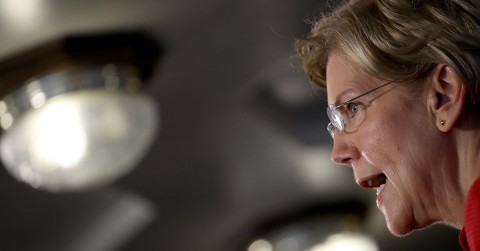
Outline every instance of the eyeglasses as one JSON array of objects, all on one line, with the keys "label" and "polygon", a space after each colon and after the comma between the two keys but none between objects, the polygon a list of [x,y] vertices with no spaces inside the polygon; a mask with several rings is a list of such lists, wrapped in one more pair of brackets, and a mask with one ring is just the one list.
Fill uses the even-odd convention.
[{"label": "eyeglasses", "polygon": [[[328,105],[327,110],[327,114],[329,118],[330,122],[327,126],[327,130],[333,138],[335,132],[351,131],[356,130],[357,126],[363,121],[365,113],[361,112],[365,106],[359,103],[355,103],[354,101],[364,96],[374,92],[383,87],[392,83],[393,81],[389,82],[374,88],[368,91],[342,103],[338,105],[332,104]],[[355,116],[355,122],[353,119]]]}]

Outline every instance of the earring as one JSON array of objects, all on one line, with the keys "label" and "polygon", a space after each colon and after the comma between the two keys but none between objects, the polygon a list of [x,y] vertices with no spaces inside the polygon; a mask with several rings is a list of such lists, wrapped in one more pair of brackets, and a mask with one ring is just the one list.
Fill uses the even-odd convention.
[{"label": "earring", "polygon": [[443,127],[445,124],[445,120],[441,120],[440,123]]}]

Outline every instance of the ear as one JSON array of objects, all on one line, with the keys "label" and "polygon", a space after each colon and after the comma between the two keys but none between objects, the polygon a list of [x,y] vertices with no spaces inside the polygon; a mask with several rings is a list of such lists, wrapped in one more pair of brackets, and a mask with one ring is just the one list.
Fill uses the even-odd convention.
[{"label": "ear", "polygon": [[434,70],[430,82],[431,85],[429,89],[427,101],[430,110],[434,116],[438,130],[444,132],[450,131],[461,115],[464,108],[465,98],[465,90],[462,79],[452,67],[444,64],[438,64]]}]

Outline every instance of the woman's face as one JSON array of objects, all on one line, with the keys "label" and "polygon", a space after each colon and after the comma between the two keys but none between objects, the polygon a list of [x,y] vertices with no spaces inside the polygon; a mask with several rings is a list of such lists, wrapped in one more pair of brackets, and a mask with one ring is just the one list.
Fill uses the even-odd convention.
[{"label": "woman's face", "polygon": [[[364,107],[361,121],[355,130],[343,132],[336,132],[334,136],[334,145],[331,157],[334,162],[352,167],[357,184],[363,187],[377,189],[377,205],[385,216],[388,227],[394,235],[405,235],[415,229],[427,226],[434,222],[439,220],[439,214],[434,202],[434,188],[440,180],[435,179],[433,170],[437,158],[433,133],[435,129],[428,116],[425,95],[421,93],[414,95],[401,88],[394,83],[384,87],[357,100]],[[337,54],[331,54],[327,66],[327,91],[329,104],[339,104],[359,95],[386,82],[354,69],[350,64]]]}]

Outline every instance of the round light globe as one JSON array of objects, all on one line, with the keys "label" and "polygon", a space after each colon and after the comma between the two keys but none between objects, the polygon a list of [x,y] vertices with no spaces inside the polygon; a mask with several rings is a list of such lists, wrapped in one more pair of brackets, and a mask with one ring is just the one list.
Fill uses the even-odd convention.
[{"label": "round light globe", "polygon": [[0,140],[0,155],[5,166],[9,173],[19,180],[27,183],[36,188],[55,192],[83,190],[107,184],[122,176],[135,167],[153,142],[157,130],[158,114],[156,105],[150,97],[140,93],[132,93],[120,90],[112,91],[101,89],[92,89],[72,92],[57,96],[47,100],[41,97],[31,97],[31,104],[34,108],[37,103],[39,108],[28,110],[13,123],[9,113],[4,113],[0,118],[0,124],[4,130],[3,134]]}]

